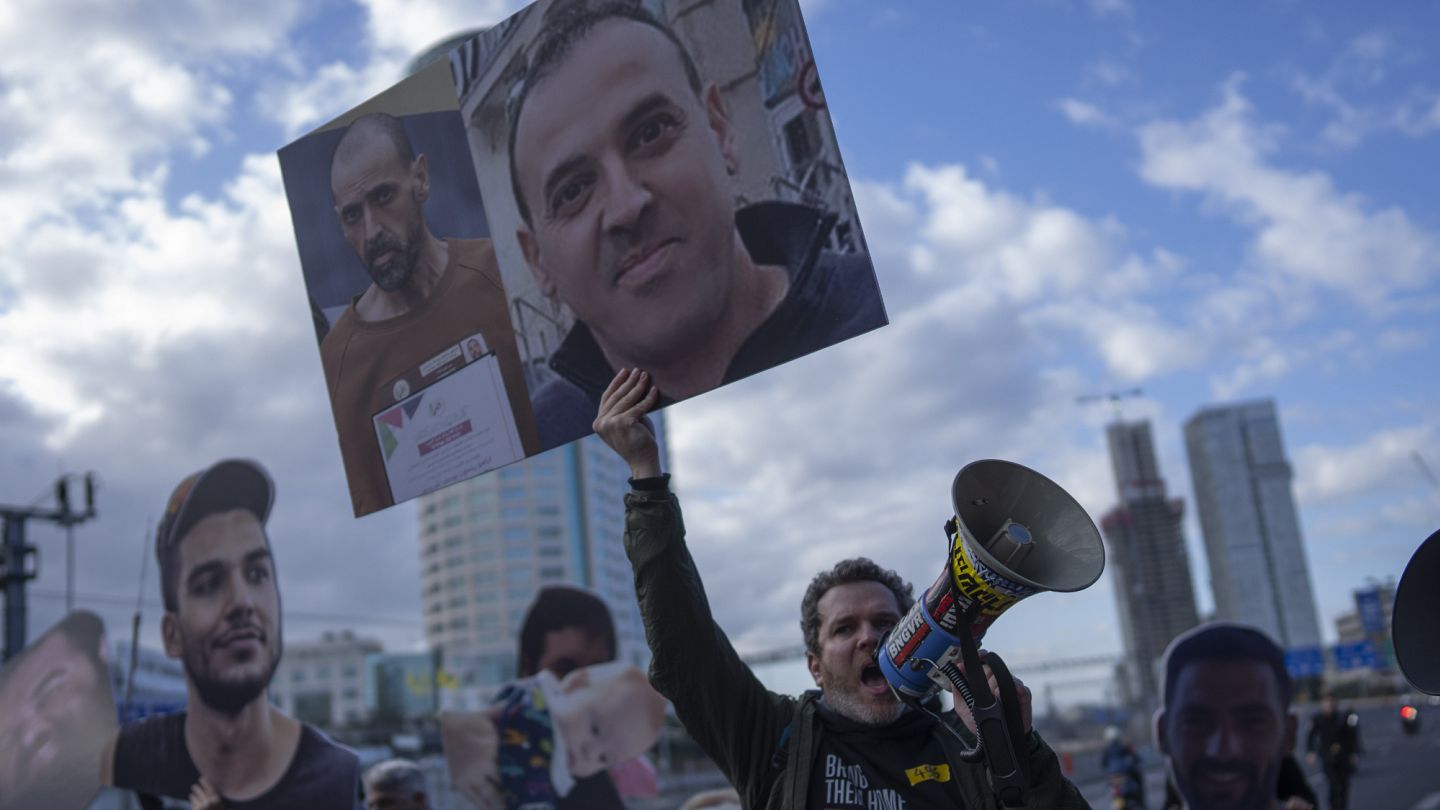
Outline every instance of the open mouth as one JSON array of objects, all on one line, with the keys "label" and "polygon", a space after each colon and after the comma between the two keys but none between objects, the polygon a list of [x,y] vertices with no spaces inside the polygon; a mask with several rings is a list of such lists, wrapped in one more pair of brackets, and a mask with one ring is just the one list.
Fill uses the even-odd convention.
[{"label": "open mouth", "polygon": [[870,694],[879,695],[889,693],[890,689],[888,681],[886,680],[877,663],[872,661],[864,666],[860,675],[860,681],[862,688]]}]

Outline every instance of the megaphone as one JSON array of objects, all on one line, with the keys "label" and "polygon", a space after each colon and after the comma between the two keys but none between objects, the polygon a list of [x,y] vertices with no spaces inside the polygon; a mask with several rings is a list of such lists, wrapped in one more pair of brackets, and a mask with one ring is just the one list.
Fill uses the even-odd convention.
[{"label": "megaphone", "polygon": [[1440,531],[1436,531],[1421,544],[1404,570],[1396,591],[1392,617],[1392,638],[1397,663],[1407,679],[1418,689],[1430,695],[1440,695],[1440,629],[1436,628],[1440,615],[1440,587]]},{"label": "megaphone", "polygon": [[1099,532],[1083,508],[1064,489],[1038,472],[1005,460],[981,460],[964,466],[953,481],[952,496],[955,517],[945,525],[950,546],[947,564],[935,582],[888,634],[878,654],[880,668],[898,697],[913,705],[931,696],[953,677],[943,671],[958,657],[962,633],[978,643],[995,619],[1017,602],[1042,591],[1074,592],[1094,584],[1104,569],[1104,549]]}]

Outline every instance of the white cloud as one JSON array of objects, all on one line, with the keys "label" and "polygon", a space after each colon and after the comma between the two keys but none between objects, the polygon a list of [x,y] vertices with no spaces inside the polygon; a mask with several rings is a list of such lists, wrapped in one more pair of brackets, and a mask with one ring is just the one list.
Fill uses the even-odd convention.
[{"label": "white cloud", "polygon": [[1401,102],[1392,115],[1394,126],[1403,134],[1413,137],[1424,137],[1440,131],[1440,92],[1417,90],[1411,93]]},{"label": "white cloud", "polygon": [[945,256],[945,261],[926,260],[951,273],[958,285],[953,294],[977,303],[998,300],[1029,304],[1047,296],[1061,296],[1083,292],[1120,297],[1143,291],[1175,269],[1166,262],[1146,261],[1123,251],[1124,229],[1112,219],[1090,220],[1071,210],[1041,200],[1027,201],[1006,191],[991,189],[959,165],[932,167],[910,165],[900,189],[890,191],[907,197],[911,206],[924,211],[918,234],[924,251]]},{"label": "white cloud", "polygon": [[1430,345],[1432,341],[1432,334],[1424,330],[1412,329],[1389,328],[1382,331],[1376,338],[1376,345],[1383,350],[1396,352],[1407,351],[1423,348]]},{"label": "white cloud", "polygon": [[[183,5],[134,0],[101,5],[31,0],[12,0],[0,22],[0,115],[7,123],[0,137],[0,207],[19,214],[0,221],[0,240],[12,245],[34,222],[105,206],[107,194],[133,192],[179,142],[193,152],[203,152],[216,127],[231,110],[234,100],[222,80],[225,64],[250,60],[276,46],[298,15],[298,3],[279,0],[240,5],[216,2]],[[0,257],[0,287],[14,283],[14,261]]]},{"label": "white cloud", "polygon": [[288,137],[297,137],[308,129],[333,118],[397,81],[403,61],[397,59],[373,60],[359,69],[343,62],[333,62],[320,67],[301,80],[277,83],[257,92],[256,106],[262,114],[281,125]]},{"label": "white cloud", "polygon": [[1340,149],[1352,149],[1377,133],[1397,132],[1412,138],[1424,137],[1440,130],[1440,93],[1422,84],[1406,87],[1399,95],[1385,93],[1385,85],[1397,66],[1405,67],[1417,61],[1417,57],[1396,44],[1394,37],[1380,31],[1371,31],[1354,38],[1343,47],[1327,69],[1316,75],[1297,73],[1291,79],[1292,87],[1307,103],[1330,110],[1334,117],[1322,130],[1321,136],[1326,143]]},{"label": "white cloud", "polygon": [[1440,434],[1433,423],[1420,423],[1380,430],[1354,444],[1336,445],[1311,444],[1297,448],[1294,454],[1297,497],[1303,505],[1337,502],[1375,502],[1374,495],[1422,491],[1430,486],[1415,459],[1416,452],[1424,458],[1440,458]]},{"label": "white cloud", "polygon": [[366,11],[369,39],[376,51],[397,53],[408,58],[462,31],[490,27],[526,4],[517,0],[474,0],[462,4],[443,0],[360,0]]},{"label": "white cloud", "polygon": [[1036,321],[1047,326],[1060,327],[1083,336],[1095,347],[1113,377],[1124,383],[1140,381],[1166,373],[1195,367],[1206,358],[1206,347],[1185,327],[1172,323],[1154,308],[1135,302],[1068,301],[1043,308],[1036,313]]},{"label": "white cloud", "polygon": [[1226,86],[1221,104],[1192,121],[1156,121],[1140,127],[1141,177],[1157,187],[1198,193],[1242,224],[1256,230],[1250,249],[1258,267],[1304,285],[1341,293],[1376,311],[1401,293],[1431,281],[1440,265],[1440,248],[1434,235],[1417,225],[1399,207],[1377,208],[1359,195],[1340,191],[1326,174],[1281,168],[1271,163],[1280,133],[1255,121],[1254,111],[1235,80]]},{"label": "white cloud", "polygon": [[1067,97],[1060,100],[1056,106],[1073,125],[1103,128],[1108,129],[1117,126],[1118,122],[1110,115],[1094,105],[1074,98]]},{"label": "white cloud", "polygon": [[452,3],[439,0],[361,0],[366,22],[366,37],[360,64],[337,60],[321,65],[292,64],[289,78],[274,82],[259,92],[256,103],[261,113],[282,126],[288,137],[297,137],[305,131],[335,117],[396,83],[414,58],[464,32],[489,28],[528,4],[519,0],[483,0],[467,3]]},{"label": "white cloud", "polygon": [[1108,59],[1100,59],[1087,66],[1086,73],[1089,78],[1105,86],[1113,86],[1123,84],[1134,80],[1134,74],[1130,69],[1119,63]]}]

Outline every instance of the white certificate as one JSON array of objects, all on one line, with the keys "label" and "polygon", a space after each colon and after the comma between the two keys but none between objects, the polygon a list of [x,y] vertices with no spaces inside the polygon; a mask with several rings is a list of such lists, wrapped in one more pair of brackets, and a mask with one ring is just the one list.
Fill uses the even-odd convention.
[{"label": "white certificate", "polygon": [[495,353],[487,352],[477,357],[467,356],[465,365],[372,417],[393,500],[397,503],[472,477],[523,458],[523,451]]}]

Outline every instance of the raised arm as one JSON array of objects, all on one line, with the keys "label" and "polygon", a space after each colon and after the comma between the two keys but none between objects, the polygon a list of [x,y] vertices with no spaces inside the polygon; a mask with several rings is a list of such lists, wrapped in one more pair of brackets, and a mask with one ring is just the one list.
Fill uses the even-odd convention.
[{"label": "raised arm", "polygon": [[637,597],[652,657],[649,679],[658,691],[672,702],[683,725],[752,806],[768,791],[772,764],[784,730],[794,712],[794,699],[768,692],[741,659],[714,620],[696,567],[684,541],[684,527],[678,503],[661,471],[655,437],[644,417],[657,398],[656,390],[643,372],[621,371],[603,395],[594,430],[630,465],[635,490],[626,497],[625,548],[633,567]]}]

